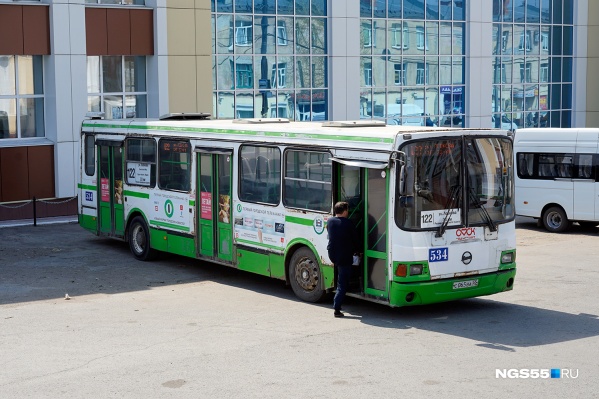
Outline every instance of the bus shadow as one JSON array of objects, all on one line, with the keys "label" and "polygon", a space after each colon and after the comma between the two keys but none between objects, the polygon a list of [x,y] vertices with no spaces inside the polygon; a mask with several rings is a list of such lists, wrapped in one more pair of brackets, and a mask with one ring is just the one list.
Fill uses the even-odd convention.
[{"label": "bus shadow", "polygon": [[[80,296],[100,294],[106,295],[147,290],[155,287],[168,286],[174,289],[178,284],[212,282],[291,301],[300,302],[283,282],[266,277],[175,255],[163,254],[156,262],[140,262],[133,258],[126,243],[96,237],[72,223],[72,225],[27,227],[0,229],[0,305],[22,303],[43,300],[64,300],[66,295],[76,300]],[[599,335],[599,315],[573,314],[547,309],[498,301],[486,298],[477,298],[433,305],[393,309],[383,305],[347,298],[347,318],[359,318],[360,322],[377,327],[401,330],[414,329],[452,335],[473,340],[478,346],[500,350],[511,351],[518,347],[529,347],[570,341]],[[324,303],[304,305],[330,310],[332,306],[330,296]]]},{"label": "bus shadow", "polygon": [[361,322],[372,326],[402,330],[415,329],[451,335],[477,341],[477,346],[506,351],[513,351],[519,347],[531,347],[558,343],[599,336],[599,315],[582,313],[572,314],[548,309],[496,301],[485,298],[474,298],[438,304],[414,307],[390,309],[379,309],[377,305],[352,302],[352,314],[361,316]]}]

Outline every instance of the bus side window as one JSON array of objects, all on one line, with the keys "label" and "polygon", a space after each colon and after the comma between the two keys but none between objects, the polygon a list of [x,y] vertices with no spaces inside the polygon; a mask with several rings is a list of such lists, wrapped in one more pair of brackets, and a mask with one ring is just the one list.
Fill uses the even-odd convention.
[{"label": "bus side window", "polygon": [[577,170],[577,177],[580,178],[589,179],[593,178],[593,172],[592,174],[593,166],[593,154],[583,154],[578,156],[578,161],[576,166]]},{"label": "bus side window", "polygon": [[532,177],[533,173],[533,168],[534,154],[530,154],[518,153],[518,172],[521,177]]},{"label": "bus side window", "polygon": [[160,139],[159,164],[159,187],[167,190],[190,191],[190,146],[188,141]]}]

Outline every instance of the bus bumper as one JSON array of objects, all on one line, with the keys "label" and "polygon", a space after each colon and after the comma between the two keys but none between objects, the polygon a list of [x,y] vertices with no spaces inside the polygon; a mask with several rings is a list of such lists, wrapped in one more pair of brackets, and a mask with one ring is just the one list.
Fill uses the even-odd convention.
[{"label": "bus bumper", "polygon": [[[516,268],[482,275],[475,275],[466,277],[442,280],[438,280],[415,283],[405,283],[391,282],[389,300],[389,304],[395,307],[419,305],[450,301],[467,298],[489,295],[501,292],[512,290],[516,273]],[[476,279],[478,285],[461,288],[460,285],[468,285]],[[465,283],[456,285],[453,283]]]}]

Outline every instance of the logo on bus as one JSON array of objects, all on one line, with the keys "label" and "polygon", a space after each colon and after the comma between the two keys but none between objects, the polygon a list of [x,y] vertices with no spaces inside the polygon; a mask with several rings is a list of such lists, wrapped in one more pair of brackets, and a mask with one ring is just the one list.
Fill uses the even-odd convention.
[{"label": "logo on bus", "polygon": [[476,229],[472,227],[467,227],[469,228],[462,228],[458,229],[455,231],[456,237],[458,240],[467,240],[476,238]]},{"label": "logo on bus", "polygon": [[314,219],[313,223],[313,227],[315,232],[320,235],[321,234],[323,233],[324,229],[324,218],[323,220],[322,216],[318,216]]},{"label": "logo on bus", "polygon": [[171,200],[169,199],[167,200],[166,200],[164,208],[166,214],[169,218],[173,216],[174,212],[174,206]]}]

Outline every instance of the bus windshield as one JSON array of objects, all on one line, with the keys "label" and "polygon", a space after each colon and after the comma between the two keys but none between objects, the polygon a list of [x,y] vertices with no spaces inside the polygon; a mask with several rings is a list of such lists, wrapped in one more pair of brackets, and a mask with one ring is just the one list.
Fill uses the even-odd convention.
[{"label": "bus windshield", "polygon": [[429,229],[439,230],[441,235],[446,227],[468,225],[488,225],[492,230],[496,230],[496,224],[511,220],[514,216],[514,208],[512,202],[513,189],[512,146],[510,139],[466,137],[467,138],[425,140],[409,143],[400,149],[405,153],[405,164],[402,169],[398,164],[398,199],[395,210],[396,222],[399,227],[412,230]]}]

